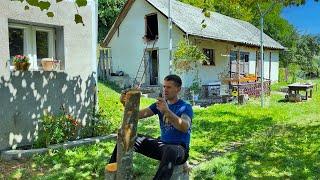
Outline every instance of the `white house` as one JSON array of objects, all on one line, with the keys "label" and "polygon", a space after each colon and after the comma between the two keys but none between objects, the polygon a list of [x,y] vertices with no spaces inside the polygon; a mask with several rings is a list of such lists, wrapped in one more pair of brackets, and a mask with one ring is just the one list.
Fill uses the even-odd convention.
[{"label": "white house", "polygon": [[[235,72],[238,53],[239,55],[240,65],[239,69],[241,74],[259,74],[259,63],[257,59],[260,46],[260,31],[250,23],[223,15],[212,11],[210,18],[205,18],[201,9],[175,0],[172,0],[172,7],[171,14],[173,22],[172,39],[173,37],[173,51],[177,46],[178,42],[183,38],[187,38],[192,43],[198,45],[208,57],[210,64],[203,64],[200,68],[200,76],[202,84],[210,84],[221,80],[222,75],[229,76]],[[165,76],[169,74],[170,65],[169,61],[168,40],[168,0],[128,0],[106,37],[103,44],[111,49],[111,68],[112,72],[121,71],[128,74],[132,81],[137,73],[140,62],[144,58],[143,62],[149,62],[146,68],[146,77],[143,82],[147,85],[158,85]],[[263,33],[264,43],[264,61],[265,79],[278,80],[279,52],[285,48],[267,35]],[[191,85],[195,74],[189,73],[182,76],[184,85],[182,86],[187,87]],[[201,23],[204,18],[207,28],[202,28]]]},{"label": "white house", "polygon": [[[38,120],[46,113],[50,113],[55,114],[62,113],[60,108],[64,107],[66,113],[71,114],[80,122],[86,124],[89,114],[95,106],[96,69],[97,23],[97,10],[98,6],[96,0],[88,0],[87,6],[78,8],[77,10],[73,1],[63,1],[58,3],[51,1],[51,6],[49,10],[54,13],[54,17],[51,18],[46,15],[46,11],[41,11],[39,8],[31,6],[29,10],[25,10],[25,2],[16,1],[0,0],[0,150],[21,146],[30,145],[34,137],[35,132],[38,127]],[[28,71],[17,71],[12,67],[12,57],[16,55],[25,55],[29,57],[31,65]],[[48,58],[60,60],[60,66],[50,71],[44,71],[41,62],[42,58]],[[74,23],[74,17],[77,12],[82,16],[85,26]]]}]

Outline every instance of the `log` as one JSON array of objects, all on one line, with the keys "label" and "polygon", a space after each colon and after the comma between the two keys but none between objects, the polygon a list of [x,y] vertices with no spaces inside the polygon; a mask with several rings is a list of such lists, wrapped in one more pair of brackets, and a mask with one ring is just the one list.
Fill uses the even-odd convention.
[{"label": "log", "polygon": [[137,129],[138,117],[140,102],[141,92],[136,90],[132,90],[126,93],[126,98],[124,115],[123,120],[121,127],[118,131],[117,148],[117,167],[116,180],[126,180],[133,179],[133,148],[137,134]]},{"label": "log", "polygon": [[116,176],[117,168],[117,163],[112,163],[108,164],[105,168],[105,180],[115,180]]}]

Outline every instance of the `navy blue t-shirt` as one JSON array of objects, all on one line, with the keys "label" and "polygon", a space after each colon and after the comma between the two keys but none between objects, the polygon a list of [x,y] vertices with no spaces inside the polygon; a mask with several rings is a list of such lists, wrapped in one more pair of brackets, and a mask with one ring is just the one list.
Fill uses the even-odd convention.
[{"label": "navy blue t-shirt", "polygon": [[[163,119],[163,115],[156,107],[156,103],[153,103],[150,107],[149,105],[150,110],[152,110],[154,114],[157,114],[159,118],[160,127],[161,131],[161,140],[166,143],[171,144],[183,144],[185,145],[187,149],[189,149],[190,139],[191,127],[191,123],[187,132],[185,133],[176,129],[171,123],[166,123]],[[169,109],[179,117],[183,114],[185,114],[189,116],[192,121],[193,115],[193,113],[192,106],[184,101],[180,99],[175,103],[173,104],[168,104]]]}]

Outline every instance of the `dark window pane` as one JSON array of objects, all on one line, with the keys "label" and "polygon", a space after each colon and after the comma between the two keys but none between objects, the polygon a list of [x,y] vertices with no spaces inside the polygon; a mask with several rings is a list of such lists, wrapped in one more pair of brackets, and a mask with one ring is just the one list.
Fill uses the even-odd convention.
[{"label": "dark window pane", "polygon": [[23,50],[24,48],[23,44],[24,45],[23,39],[24,34],[23,29],[11,28],[9,28],[9,43],[10,57],[17,55],[22,55],[24,54]]},{"label": "dark window pane", "polygon": [[38,59],[47,58],[49,57],[48,39],[48,32],[38,31],[36,33],[36,43],[37,53],[37,57]]},{"label": "dark window pane", "polygon": [[237,61],[238,55],[239,54],[235,51],[231,51],[230,54],[230,61]]},{"label": "dark window pane", "polygon": [[155,40],[157,37],[159,33],[158,30],[158,23],[157,14],[152,15],[146,16],[146,38],[150,40]]}]

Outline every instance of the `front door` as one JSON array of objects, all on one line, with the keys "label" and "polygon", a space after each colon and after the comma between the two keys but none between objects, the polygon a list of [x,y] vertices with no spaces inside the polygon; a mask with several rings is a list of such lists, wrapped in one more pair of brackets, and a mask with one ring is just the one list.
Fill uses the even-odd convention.
[{"label": "front door", "polygon": [[149,63],[148,61],[149,67],[149,79],[150,85],[158,85],[158,81],[159,77],[158,75],[159,69],[158,52],[157,50],[150,50],[149,53],[149,59],[148,57]]}]

